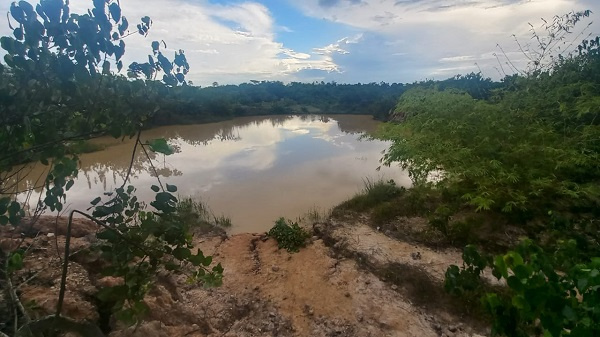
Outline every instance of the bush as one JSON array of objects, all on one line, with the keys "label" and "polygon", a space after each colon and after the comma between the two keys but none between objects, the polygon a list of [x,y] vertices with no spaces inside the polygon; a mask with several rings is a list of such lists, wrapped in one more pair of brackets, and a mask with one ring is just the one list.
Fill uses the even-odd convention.
[{"label": "bush", "polygon": [[371,219],[375,225],[380,225],[392,220],[396,217],[402,214],[402,210],[397,203],[391,202],[384,202],[374,207],[371,214]]},{"label": "bush", "polygon": [[490,268],[497,279],[505,281],[507,286],[500,292],[485,292],[481,298],[481,303],[492,318],[492,335],[500,335],[524,337],[529,336],[598,336],[600,332],[600,312],[597,308],[600,304],[600,256],[582,261],[574,261],[565,268],[565,254],[569,254],[576,246],[575,242],[564,242],[561,248],[553,252],[547,252],[530,240],[524,240],[515,249],[504,254],[493,257],[480,255],[472,246],[467,246],[463,254],[464,264],[461,268],[452,264],[446,273],[445,289],[450,293],[461,296],[472,294],[481,294],[482,286],[479,277],[485,268]]},{"label": "bush", "polygon": [[311,235],[296,222],[290,220],[286,220],[282,217],[275,222],[275,224],[268,233],[269,236],[274,238],[278,243],[278,248],[285,248],[289,252],[297,252],[300,248],[305,246],[305,242]]}]

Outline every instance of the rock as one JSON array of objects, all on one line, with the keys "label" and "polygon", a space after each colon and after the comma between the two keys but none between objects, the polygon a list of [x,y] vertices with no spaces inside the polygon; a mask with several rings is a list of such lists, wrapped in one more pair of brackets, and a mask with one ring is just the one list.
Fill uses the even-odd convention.
[{"label": "rock", "polygon": [[309,305],[305,305],[304,307],[304,311],[307,315],[312,316],[314,315],[314,311]]},{"label": "rock", "polygon": [[391,286],[391,289],[395,291],[398,289],[398,286],[394,284],[394,285]]},{"label": "rock", "polygon": [[273,272],[278,272],[280,270],[279,266],[273,265],[271,269],[272,269]]},{"label": "rock", "polygon": [[451,326],[449,326],[448,329],[449,331],[454,333],[455,332],[458,330],[458,327],[453,325]]},{"label": "rock", "polygon": [[56,236],[55,235],[54,233],[48,233],[47,236],[48,238],[52,238]]},{"label": "rock", "polygon": [[107,276],[102,278],[97,281],[96,286],[100,288],[114,287],[120,285],[122,285],[124,282],[123,278],[117,277]]}]

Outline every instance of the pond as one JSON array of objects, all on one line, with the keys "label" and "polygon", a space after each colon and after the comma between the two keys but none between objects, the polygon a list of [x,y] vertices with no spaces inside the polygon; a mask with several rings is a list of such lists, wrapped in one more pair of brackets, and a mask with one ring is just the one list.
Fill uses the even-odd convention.
[{"label": "pond", "polygon": [[[394,179],[398,185],[410,186],[408,175],[397,167],[379,167],[382,151],[389,146],[387,142],[360,140],[361,135],[374,131],[379,123],[368,116],[347,115],[321,116],[306,116],[258,117],[240,118],[218,123],[160,127],[142,132],[142,140],[165,138],[176,147],[176,153],[170,156],[152,154],[153,162],[162,182],[177,185],[179,196],[190,196],[204,202],[216,216],[225,215],[232,219],[231,233],[267,231],[280,216],[295,220],[310,211],[323,212],[351,197],[361,189],[365,179]],[[109,138],[100,138],[93,141],[108,146],[104,150],[82,155],[79,175],[73,188],[67,193],[67,205],[69,209],[86,209],[95,197],[122,185],[132,158],[134,140],[117,141]],[[141,200],[150,201],[154,195],[149,186],[157,183],[151,165],[142,151],[138,149],[134,157],[130,183],[138,188],[136,194]],[[43,166],[38,164],[29,176],[36,177],[42,174]]]}]

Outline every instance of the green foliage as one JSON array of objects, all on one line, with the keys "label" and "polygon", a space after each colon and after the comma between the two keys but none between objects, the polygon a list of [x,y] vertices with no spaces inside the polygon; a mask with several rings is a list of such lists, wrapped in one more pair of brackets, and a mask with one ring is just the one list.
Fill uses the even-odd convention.
[{"label": "green foliage", "polygon": [[397,186],[393,180],[386,181],[380,180],[374,181],[368,178],[364,180],[364,186],[362,191],[351,199],[344,202],[338,207],[359,211],[367,210],[384,202],[389,201],[400,195],[403,191],[403,189]]},{"label": "green foliage", "polygon": [[462,268],[451,266],[446,273],[446,290],[457,295],[481,290],[480,275],[485,267],[491,268],[494,276],[506,282],[508,289],[502,293],[487,293],[481,297],[481,302],[493,319],[492,335],[521,336],[539,335],[548,336],[597,336],[600,332],[600,258],[593,258],[585,262],[575,264],[561,272],[556,271],[562,264],[560,254],[549,254],[530,240],[525,240],[514,250],[495,257],[483,257],[472,247],[468,246],[463,254],[464,264]]},{"label": "green foliage", "polygon": [[305,246],[306,240],[311,236],[307,231],[300,227],[298,223],[290,220],[286,220],[282,217],[276,221],[274,226],[269,230],[268,235],[276,240],[280,249],[283,248],[290,252],[297,252],[300,248]]},{"label": "green foliage", "polygon": [[22,249],[11,252],[7,258],[6,263],[6,272],[8,275],[12,275],[15,271],[21,270],[23,267],[23,260],[24,254],[25,252]]},{"label": "green foliage", "polygon": [[[440,91],[420,88],[410,90],[401,97],[396,110],[405,120],[400,124],[387,124],[380,130],[379,137],[394,142],[384,156],[385,163],[397,162],[407,170],[416,185],[435,184],[438,189],[449,191],[477,210],[519,214],[522,220],[544,214],[550,209],[563,212],[598,209],[600,197],[600,170],[597,164],[600,159],[597,137],[600,133],[597,105],[593,110],[579,110],[582,104],[600,96],[600,92],[591,92],[587,95],[568,96],[573,103],[561,108],[552,102],[561,102],[560,90],[575,85],[581,90],[590,87],[589,74],[568,72],[573,79],[565,81],[563,66],[557,66],[556,72],[533,79],[523,79],[519,90],[500,89],[492,102],[473,100],[469,95],[453,90]],[[590,56],[578,62],[597,62],[595,57]],[[562,78],[563,83],[558,86],[552,83]],[[439,179],[432,179],[432,174],[440,174]]]},{"label": "green foliage", "polygon": [[488,266],[487,258],[479,253],[473,245],[467,245],[462,253],[463,264],[461,268],[455,265],[451,265],[447,270],[445,274],[445,280],[444,287],[446,291],[454,295],[460,296],[470,292],[474,292],[480,289],[481,285],[480,276],[481,272]]},{"label": "green foliage", "polygon": [[[189,68],[183,51],[176,52],[172,62],[164,56],[157,41],[151,42],[152,52],[146,63],[132,63],[127,71],[130,79],[113,74],[114,69],[121,71],[126,37],[132,34],[147,35],[152,23],[150,17],[142,17],[133,32],[129,32],[129,22],[123,14],[118,0],[91,1],[93,7],[84,14],[71,13],[68,0],[42,0],[35,7],[26,1],[12,2],[8,16],[12,36],[0,37],[0,45],[6,52],[0,68],[0,139],[3,149],[0,162],[0,225],[17,225],[24,215],[23,198],[17,198],[24,163],[35,162],[48,166],[47,177],[42,177],[40,186],[26,186],[26,190],[41,188],[46,192],[33,212],[37,215],[48,209],[61,213],[67,195],[78,173],[78,154],[86,151],[85,140],[107,134],[114,137],[139,136],[136,145],[157,153],[170,154],[174,151],[162,138],[143,144],[139,141],[140,131],[161,107],[157,104],[165,93],[184,85]],[[149,310],[143,300],[158,270],[186,273],[190,282],[199,282],[207,286],[219,286],[222,282],[223,268],[199,250],[193,251],[190,223],[184,222],[185,214],[178,212],[180,201],[173,195],[177,190],[176,186],[168,184],[150,187],[157,193],[149,208],[135,197],[133,186],[125,187],[128,176],[123,186],[92,201],[92,216],[76,210],[71,212],[84,215],[104,228],[97,234],[103,265],[100,273],[123,279],[123,284],[102,289],[95,296],[113,309],[116,318],[129,322],[139,319]],[[59,321],[64,297],[69,254],[68,240],[55,321]],[[18,251],[8,255],[7,276],[22,266],[24,252]],[[162,82],[153,81],[159,72],[163,73]],[[15,319],[15,327],[27,322]],[[27,325],[22,327],[23,331],[34,328]],[[140,76],[147,81],[134,79]]]},{"label": "green foliage", "polygon": [[[119,188],[114,193],[109,193],[107,201],[102,202],[97,199],[92,202],[94,206],[93,217],[109,226],[96,235],[102,242],[99,248],[106,265],[101,272],[104,276],[123,277],[123,284],[110,288],[104,288],[96,296],[102,301],[111,303],[117,317],[130,321],[146,314],[147,308],[143,302],[144,296],[149,289],[159,268],[187,273],[189,282],[194,283],[200,282],[207,286],[219,286],[222,282],[222,268],[220,264],[210,268],[213,258],[204,256],[200,250],[193,252],[192,238],[190,231],[195,224],[189,221],[190,214],[184,210],[189,206],[181,205],[176,197],[167,191],[157,192],[151,210],[146,210],[134,194],[135,189],[132,185],[125,188]],[[173,191],[175,186],[167,185]]]},{"label": "green foliage", "polygon": [[[0,44],[6,52],[4,59],[6,66],[0,67],[0,118],[3,128],[0,139],[4,151],[0,158],[0,193],[7,195],[19,193],[13,188],[13,170],[20,170],[19,165],[25,162],[40,162],[51,167],[45,182],[46,193],[43,206],[61,212],[65,198],[65,193],[72,184],[71,178],[77,175],[77,154],[85,151],[85,147],[73,146],[90,137],[107,134],[117,137],[135,135],[137,131],[157,108],[156,101],[160,90],[169,90],[164,84],[157,85],[153,82],[133,81],[112,74],[110,60],[114,60],[117,70],[121,69],[125,46],[124,39],[130,35],[128,19],[122,15],[118,0],[94,1],[92,9],[82,15],[71,12],[68,1],[50,0],[40,2],[35,8],[26,1],[12,2],[8,20],[14,35],[0,38]],[[173,63],[164,57],[154,42],[153,53],[158,59],[152,69],[153,73],[162,71],[170,86],[182,84],[189,67],[181,51],[177,53]],[[0,209],[0,223],[16,223],[23,214],[14,208],[6,210]],[[144,17],[137,26],[139,34],[146,35],[151,25],[151,18]]]},{"label": "green foliage", "polygon": [[[563,16],[547,22],[548,37],[533,34],[539,51],[519,45],[532,62],[529,71],[519,71],[520,75],[507,76],[501,84],[481,94],[466,86],[448,88],[442,83],[426,83],[404,92],[397,105],[394,118],[398,123],[384,125],[378,136],[393,143],[383,158],[386,164],[397,162],[408,171],[416,187],[440,195],[429,217],[430,224],[448,237],[474,242],[471,230],[487,223],[489,219],[500,219],[500,224],[521,225],[537,242],[528,240],[504,254],[494,257],[481,254],[468,245],[463,254],[463,267],[451,266],[446,273],[445,290],[459,296],[474,296],[486,292],[481,301],[493,320],[492,334],[511,336],[594,336],[600,334],[600,270],[598,224],[600,205],[600,100],[600,38],[584,40],[574,53],[551,50],[571,33],[575,24],[590,15],[590,10]],[[495,276],[507,286],[497,292],[489,292],[490,287],[481,283],[481,272],[489,267]],[[481,217],[463,217],[477,212]]]}]

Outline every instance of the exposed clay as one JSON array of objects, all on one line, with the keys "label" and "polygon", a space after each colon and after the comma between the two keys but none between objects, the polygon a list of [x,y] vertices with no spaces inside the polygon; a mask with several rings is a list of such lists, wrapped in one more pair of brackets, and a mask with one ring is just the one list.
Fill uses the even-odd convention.
[{"label": "exposed clay", "polygon": [[[241,234],[230,236],[196,237],[195,244],[225,268],[223,286],[214,290],[186,284],[184,276],[160,274],[145,300],[151,309],[149,316],[137,327],[126,327],[109,318],[105,323],[111,337],[200,336],[459,336],[471,336],[482,332],[482,327],[451,306],[453,302],[439,301],[441,279],[448,264],[460,262],[460,252],[453,250],[439,251],[394,240],[365,225],[343,223],[333,220],[315,226],[317,234],[306,247],[294,254],[278,249],[275,240],[256,234]],[[27,255],[24,268],[16,279],[17,284],[29,280],[19,289],[22,301],[29,304],[30,315],[34,318],[52,313],[55,308],[59,282],[59,257],[64,239],[61,232],[54,234],[52,219],[43,219],[38,226],[38,234],[28,235],[25,243],[33,247]],[[99,262],[83,253],[70,264],[64,314],[76,319],[100,322],[106,315],[97,307],[92,295],[98,288],[113,284],[120,280],[98,277]],[[74,251],[83,249],[93,242],[94,226],[88,223],[86,232],[73,240]],[[20,239],[19,230],[2,229],[2,247],[9,246]],[[415,280],[427,280],[420,289],[410,288]],[[415,299],[420,295],[432,303],[427,305]],[[55,249],[54,240],[58,243],[59,251]]]}]

